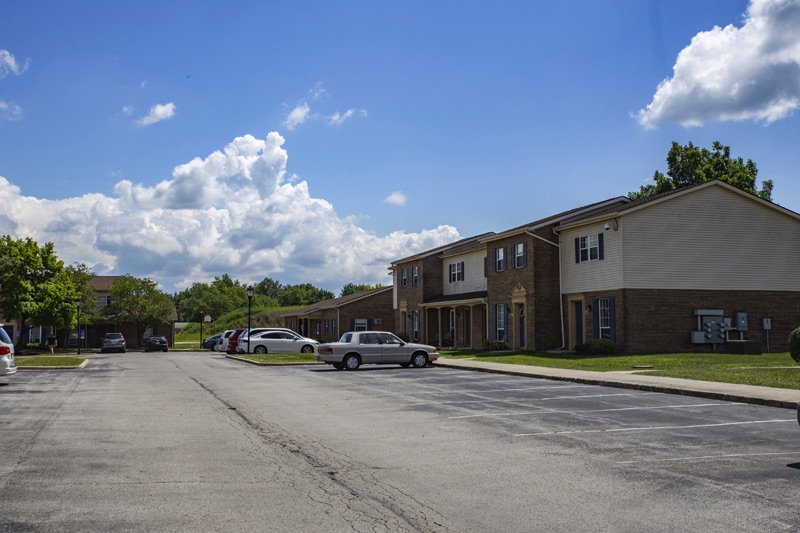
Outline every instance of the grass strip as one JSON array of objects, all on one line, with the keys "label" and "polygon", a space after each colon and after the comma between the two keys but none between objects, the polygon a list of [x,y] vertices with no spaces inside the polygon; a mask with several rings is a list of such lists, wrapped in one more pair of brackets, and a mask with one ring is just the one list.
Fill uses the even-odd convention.
[{"label": "grass strip", "polygon": [[65,356],[49,356],[17,356],[15,359],[17,367],[53,367],[76,368],[83,364],[85,360],[84,358]]}]

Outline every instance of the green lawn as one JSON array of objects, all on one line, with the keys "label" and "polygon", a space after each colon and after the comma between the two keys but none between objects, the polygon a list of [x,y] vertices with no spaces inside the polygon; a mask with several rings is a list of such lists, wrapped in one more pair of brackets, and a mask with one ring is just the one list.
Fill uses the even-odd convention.
[{"label": "green lawn", "polygon": [[[786,353],[774,353],[758,355],[737,355],[718,353],[691,353],[635,355],[597,356],[578,354],[557,354],[520,352],[496,353],[457,350],[440,352],[443,357],[502,363],[604,372],[615,371],[635,371],[642,374],[700,380],[765,386],[800,390],[800,366]],[[645,369],[635,367],[653,367]]]},{"label": "green lawn", "polygon": [[235,357],[252,361],[264,364],[288,364],[309,363],[316,362],[314,354],[303,354],[299,353],[293,354],[276,354],[268,353],[266,354],[237,354]]},{"label": "green lawn", "polygon": [[19,356],[15,357],[16,365],[19,367],[52,367],[75,368],[81,365],[85,360],[84,358],[67,356],[55,356],[48,355],[46,356]]}]

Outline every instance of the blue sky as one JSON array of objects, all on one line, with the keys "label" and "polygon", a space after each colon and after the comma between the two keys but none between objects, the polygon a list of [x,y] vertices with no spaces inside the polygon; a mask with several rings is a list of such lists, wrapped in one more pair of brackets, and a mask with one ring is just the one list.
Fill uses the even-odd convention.
[{"label": "blue sky", "polygon": [[759,166],[759,179],[774,179],[773,201],[800,213],[797,105],[800,93],[800,0],[740,0],[478,1],[135,2],[7,0],[0,5],[0,194],[7,209],[0,210],[0,233],[55,243],[58,256],[68,263],[84,262],[98,274],[131,274],[158,280],[169,293],[225,273],[248,283],[270,277],[289,284],[309,282],[336,292],[346,283],[390,283],[386,267],[393,260],[469,235],[505,230],[567,209],[635,191],[661,169],[672,141],[709,147],[716,139]]}]

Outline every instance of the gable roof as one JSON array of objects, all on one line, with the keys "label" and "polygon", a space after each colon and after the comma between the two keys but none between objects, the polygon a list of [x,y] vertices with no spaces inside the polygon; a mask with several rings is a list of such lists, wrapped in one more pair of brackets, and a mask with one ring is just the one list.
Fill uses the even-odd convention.
[{"label": "gable roof", "polygon": [[564,223],[564,221],[572,220],[577,217],[591,216],[599,212],[607,211],[611,208],[619,206],[624,206],[632,201],[626,197],[620,196],[569,210],[534,221],[502,232],[485,237],[481,239],[484,243],[505,238],[543,227],[551,224]]},{"label": "gable roof", "polygon": [[393,286],[386,286],[353,293],[342,297],[320,301],[310,305],[283,313],[283,316],[297,316],[310,314],[328,309],[333,309],[343,307],[347,305],[381,293],[393,290]]},{"label": "gable roof", "polygon": [[465,247],[472,246],[479,242],[479,240],[487,236],[495,234],[492,232],[488,232],[483,234],[466,238],[444,245],[431,249],[391,262],[390,270],[394,270],[398,264],[429,257],[434,255],[448,253],[452,250],[461,250],[463,253]]},{"label": "gable roof", "polygon": [[554,230],[558,231],[570,227],[574,227],[591,223],[606,219],[613,218],[637,211],[666,201],[709,188],[718,187],[729,191],[796,219],[800,222],[800,214],[794,212],[777,204],[761,198],[756,195],[719,180],[711,180],[701,183],[687,186],[654,195],[636,199],[622,205],[575,219],[565,221]]}]

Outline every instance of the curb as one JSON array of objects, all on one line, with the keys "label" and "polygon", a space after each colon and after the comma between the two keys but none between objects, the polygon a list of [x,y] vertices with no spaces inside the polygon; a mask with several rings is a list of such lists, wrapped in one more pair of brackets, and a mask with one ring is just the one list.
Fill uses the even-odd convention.
[{"label": "curb", "polygon": [[[760,397],[743,393],[718,392],[693,388],[689,385],[685,387],[679,387],[666,385],[635,383],[628,383],[603,377],[596,378],[562,375],[556,375],[533,371],[524,371],[491,367],[465,366],[444,362],[440,359],[431,364],[435,366],[472,371],[511,375],[526,377],[604,386],[619,388],[697,397],[733,402],[783,408],[795,410],[799,408],[797,401]],[[800,391],[797,391],[799,397]]]},{"label": "curb", "polygon": [[326,363],[314,362],[286,362],[288,363],[274,362],[271,363],[267,362],[260,362],[240,357],[228,355],[226,353],[225,358],[250,364],[258,366],[301,366],[322,365]]}]

